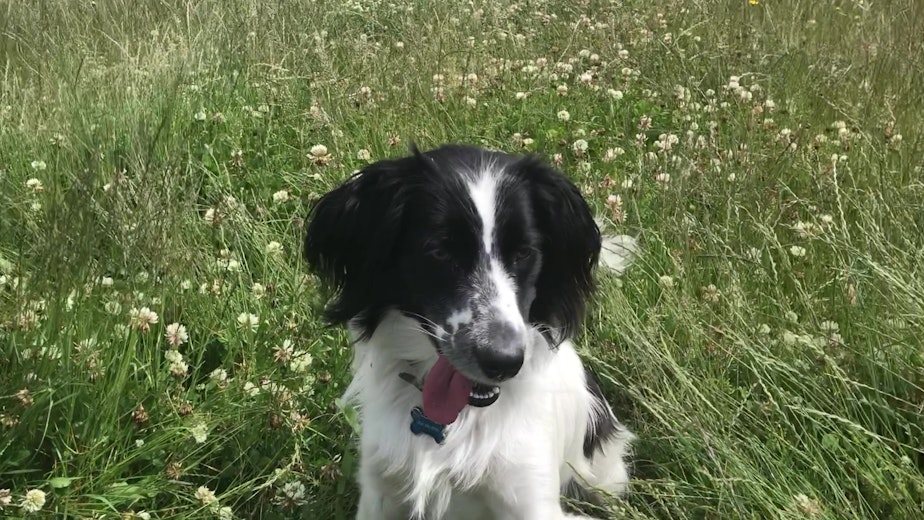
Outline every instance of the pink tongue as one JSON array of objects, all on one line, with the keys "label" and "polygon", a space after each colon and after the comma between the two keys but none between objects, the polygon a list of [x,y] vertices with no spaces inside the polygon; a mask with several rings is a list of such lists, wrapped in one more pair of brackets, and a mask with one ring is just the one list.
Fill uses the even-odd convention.
[{"label": "pink tongue", "polygon": [[423,389],[423,401],[424,415],[440,424],[447,425],[454,422],[463,408],[468,404],[469,396],[472,390],[472,382],[456,370],[444,356],[440,355],[437,361],[425,379]]}]

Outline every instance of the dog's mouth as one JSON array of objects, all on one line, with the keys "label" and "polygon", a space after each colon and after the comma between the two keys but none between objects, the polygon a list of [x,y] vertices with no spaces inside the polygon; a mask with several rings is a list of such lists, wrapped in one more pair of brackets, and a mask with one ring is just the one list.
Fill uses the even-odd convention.
[{"label": "dog's mouth", "polygon": [[485,407],[489,406],[498,400],[500,393],[500,388],[497,386],[491,386],[478,383],[474,383],[472,390],[469,395],[469,405],[477,407]]},{"label": "dog's mouth", "polygon": [[500,387],[473,382],[456,369],[452,365],[445,356],[440,355],[424,381],[423,388],[423,402],[424,414],[431,419],[445,425],[453,423],[466,405],[481,407],[489,406],[498,400],[500,393]]}]

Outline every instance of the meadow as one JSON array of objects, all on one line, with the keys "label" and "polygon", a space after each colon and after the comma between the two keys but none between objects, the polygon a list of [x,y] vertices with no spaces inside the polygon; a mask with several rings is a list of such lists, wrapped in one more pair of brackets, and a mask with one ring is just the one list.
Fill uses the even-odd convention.
[{"label": "meadow", "polygon": [[484,1],[396,0],[0,1],[0,518],[351,518],[356,501],[355,412],[337,405],[348,379],[350,352],[345,334],[319,320],[325,297],[301,260],[302,221],[317,197],[369,162],[453,141],[546,156],[579,185],[608,233],[636,236],[641,251],[625,274],[599,273],[599,290],[578,343],[622,420],[638,435],[631,495],[609,501],[607,517],[623,519],[924,519],[924,37],[924,3],[917,0],[588,0]]}]

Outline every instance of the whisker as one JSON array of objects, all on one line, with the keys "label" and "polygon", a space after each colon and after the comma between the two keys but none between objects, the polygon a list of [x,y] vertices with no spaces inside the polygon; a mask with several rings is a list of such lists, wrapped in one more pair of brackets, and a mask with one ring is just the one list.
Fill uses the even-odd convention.
[{"label": "whisker", "polygon": [[418,325],[408,325],[402,329],[405,330],[409,330],[421,333],[427,336],[438,340],[442,340],[443,338],[436,334]]},{"label": "whisker", "polygon": [[437,335],[420,327],[409,327],[409,329],[418,332],[422,333],[429,337],[439,340],[442,339]]},{"label": "whisker", "polygon": [[407,315],[424,322],[427,324],[432,325],[434,328],[438,328],[440,326],[436,322],[425,316],[420,314],[411,312],[406,312]]},{"label": "whisker", "polygon": [[[415,313],[408,312],[407,315],[417,319],[425,323],[422,324],[430,325],[437,330],[443,330],[441,326],[432,320],[422,315]],[[435,338],[440,339],[440,337],[434,333],[427,331],[423,331]]]}]

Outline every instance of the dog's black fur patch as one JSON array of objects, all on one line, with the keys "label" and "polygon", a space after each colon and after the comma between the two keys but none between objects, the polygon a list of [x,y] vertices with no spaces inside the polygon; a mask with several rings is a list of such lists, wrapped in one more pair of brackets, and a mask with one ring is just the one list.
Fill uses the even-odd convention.
[{"label": "dog's black fur patch", "polygon": [[586,385],[598,407],[603,410],[607,410],[606,414],[593,414],[588,419],[588,425],[583,444],[583,454],[589,459],[609,441],[618,434],[621,429],[620,424],[610,411],[608,405],[594,374],[585,366]]}]

